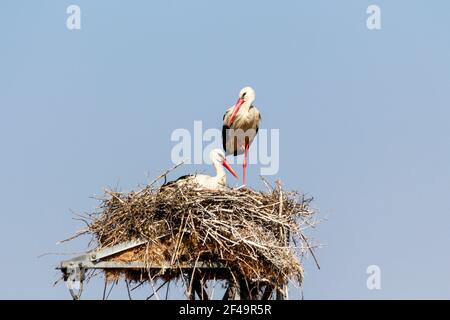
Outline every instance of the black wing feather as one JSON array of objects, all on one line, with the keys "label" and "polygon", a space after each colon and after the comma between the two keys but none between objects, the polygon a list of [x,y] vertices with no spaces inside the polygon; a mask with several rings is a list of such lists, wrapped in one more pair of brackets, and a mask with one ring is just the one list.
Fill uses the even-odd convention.
[{"label": "black wing feather", "polygon": [[178,179],[171,181],[170,181],[162,185],[161,188],[168,187],[176,183],[181,180],[187,179],[195,176],[191,174],[187,175],[180,176]]}]

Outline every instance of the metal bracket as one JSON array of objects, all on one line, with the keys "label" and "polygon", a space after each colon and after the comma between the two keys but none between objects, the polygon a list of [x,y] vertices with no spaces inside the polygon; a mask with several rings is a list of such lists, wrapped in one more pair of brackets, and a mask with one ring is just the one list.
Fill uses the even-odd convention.
[{"label": "metal bracket", "polygon": [[[133,248],[147,243],[147,241],[141,240],[132,241],[121,243],[117,245],[99,250],[94,250],[82,255],[66,261],[61,262],[58,268],[64,273],[64,279],[71,295],[74,300],[79,300],[83,290],[83,284],[85,277],[85,273],[86,269],[102,269],[110,267],[117,266],[117,264],[113,262],[102,262],[99,260],[110,256]],[[140,264],[128,263],[130,264],[125,263],[128,268],[132,267],[141,268]]]},{"label": "metal bracket", "polygon": [[[147,243],[148,241],[138,239],[126,242],[110,247],[98,250],[93,250],[84,254],[62,262],[57,268],[62,271],[70,293],[74,300],[79,300],[83,290],[83,282],[85,278],[85,272],[88,270],[100,269],[104,270],[111,269],[129,269],[142,270],[146,269],[161,270],[164,274],[164,270],[169,270],[174,267],[170,262],[160,263],[154,265],[150,265],[144,261],[133,261],[129,262],[119,261],[109,261],[104,259],[111,256]],[[177,269],[183,269],[187,270],[198,269],[224,269],[225,267],[222,263],[216,262],[206,262],[198,261],[195,265],[189,264],[181,265],[177,265]]]},{"label": "metal bracket", "polygon": [[67,286],[71,295],[74,300],[79,300],[81,296],[83,289],[83,284],[85,277],[85,268],[79,263],[71,262],[67,267],[64,272],[64,277]]},{"label": "metal bracket", "polygon": [[93,261],[97,261],[109,256],[116,254],[147,243],[149,241],[143,240],[135,240],[131,241],[125,242],[111,247],[105,248],[96,252],[95,251],[90,253],[90,260]]}]

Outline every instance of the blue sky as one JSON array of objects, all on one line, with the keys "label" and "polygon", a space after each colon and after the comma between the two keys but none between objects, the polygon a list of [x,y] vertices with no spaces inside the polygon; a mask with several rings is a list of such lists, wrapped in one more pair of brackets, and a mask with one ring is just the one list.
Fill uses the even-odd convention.
[{"label": "blue sky", "polygon": [[[238,91],[247,84],[254,87],[257,94],[256,104],[263,114],[263,128],[280,130],[280,172],[270,180],[281,178],[287,188],[299,190],[315,197],[314,205],[327,220],[310,234],[325,246],[317,252],[322,268],[317,271],[311,259],[306,261],[306,277],[303,290],[306,299],[450,298],[450,214],[450,125],[450,39],[450,3],[446,1],[323,1],[198,1],[123,1],[105,0],[43,1],[3,0],[0,4],[0,196],[2,262],[0,266],[0,298],[68,299],[69,295],[64,285],[52,286],[59,274],[53,269],[59,261],[70,256],[37,256],[47,252],[78,252],[86,249],[87,239],[57,246],[56,242],[69,236],[82,226],[71,214],[92,211],[98,203],[90,197],[101,194],[106,186],[128,191],[171,166],[171,132],[178,128],[192,129],[195,120],[202,120],[205,127],[220,127],[223,111],[236,100]],[[66,8],[71,4],[80,5],[82,12],[82,28],[76,32],[66,29]],[[366,27],[366,8],[373,3],[381,7],[382,30],[370,32]],[[370,264],[381,267],[381,290],[368,290],[366,269]],[[84,298],[100,298],[103,281],[97,279],[88,284]],[[260,189],[257,164],[249,167],[250,185]],[[201,165],[182,167],[177,174],[211,169]],[[126,298],[125,290],[114,290],[113,298]]]}]

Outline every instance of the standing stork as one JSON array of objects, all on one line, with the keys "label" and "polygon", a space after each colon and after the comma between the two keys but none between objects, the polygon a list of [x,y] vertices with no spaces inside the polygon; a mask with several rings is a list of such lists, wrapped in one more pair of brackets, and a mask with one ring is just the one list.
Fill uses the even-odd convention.
[{"label": "standing stork", "polygon": [[161,188],[177,185],[177,186],[181,186],[187,184],[193,184],[197,186],[202,189],[215,190],[220,190],[226,188],[226,173],[224,169],[227,169],[234,177],[239,178],[235,171],[231,167],[226,160],[225,155],[223,151],[219,149],[215,149],[210,152],[210,159],[216,171],[216,176],[211,176],[202,174],[188,175],[183,176],[177,179],[178,180],[171,181],[163,185]]},{"label": "standing stork", "polygon": [[246,172],[248,156],[248,150],[251,143],[252,143],[258,132],[261,119],[260,113],[253,103],[256,97],[255,92],[251,87],[245,87],[239,92],[239,97],[235,105],[229,108],[224,115],[223,119],[224,121],[222,131],[223,147],[227,155],[232,155],[236,156],[244,153],[243,170],[243,182],[245,186],[247,182]]}]

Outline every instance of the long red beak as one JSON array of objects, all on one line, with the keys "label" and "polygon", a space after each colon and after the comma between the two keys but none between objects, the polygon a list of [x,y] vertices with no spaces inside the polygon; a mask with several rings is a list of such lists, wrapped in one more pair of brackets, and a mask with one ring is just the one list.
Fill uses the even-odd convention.
[{"label": "long red beak", "polygon": [[225,168],[236,178],[239,179],[239,177],[233,169],[225,159],[222,163]]},{"label": "long red beak", "polygon": [[241,107],[244,102],[245,101],[241,98],[239,98],[234,107],[233,112],[228,122],[228,126],[231,126],[236,115],[239,111]]}]

